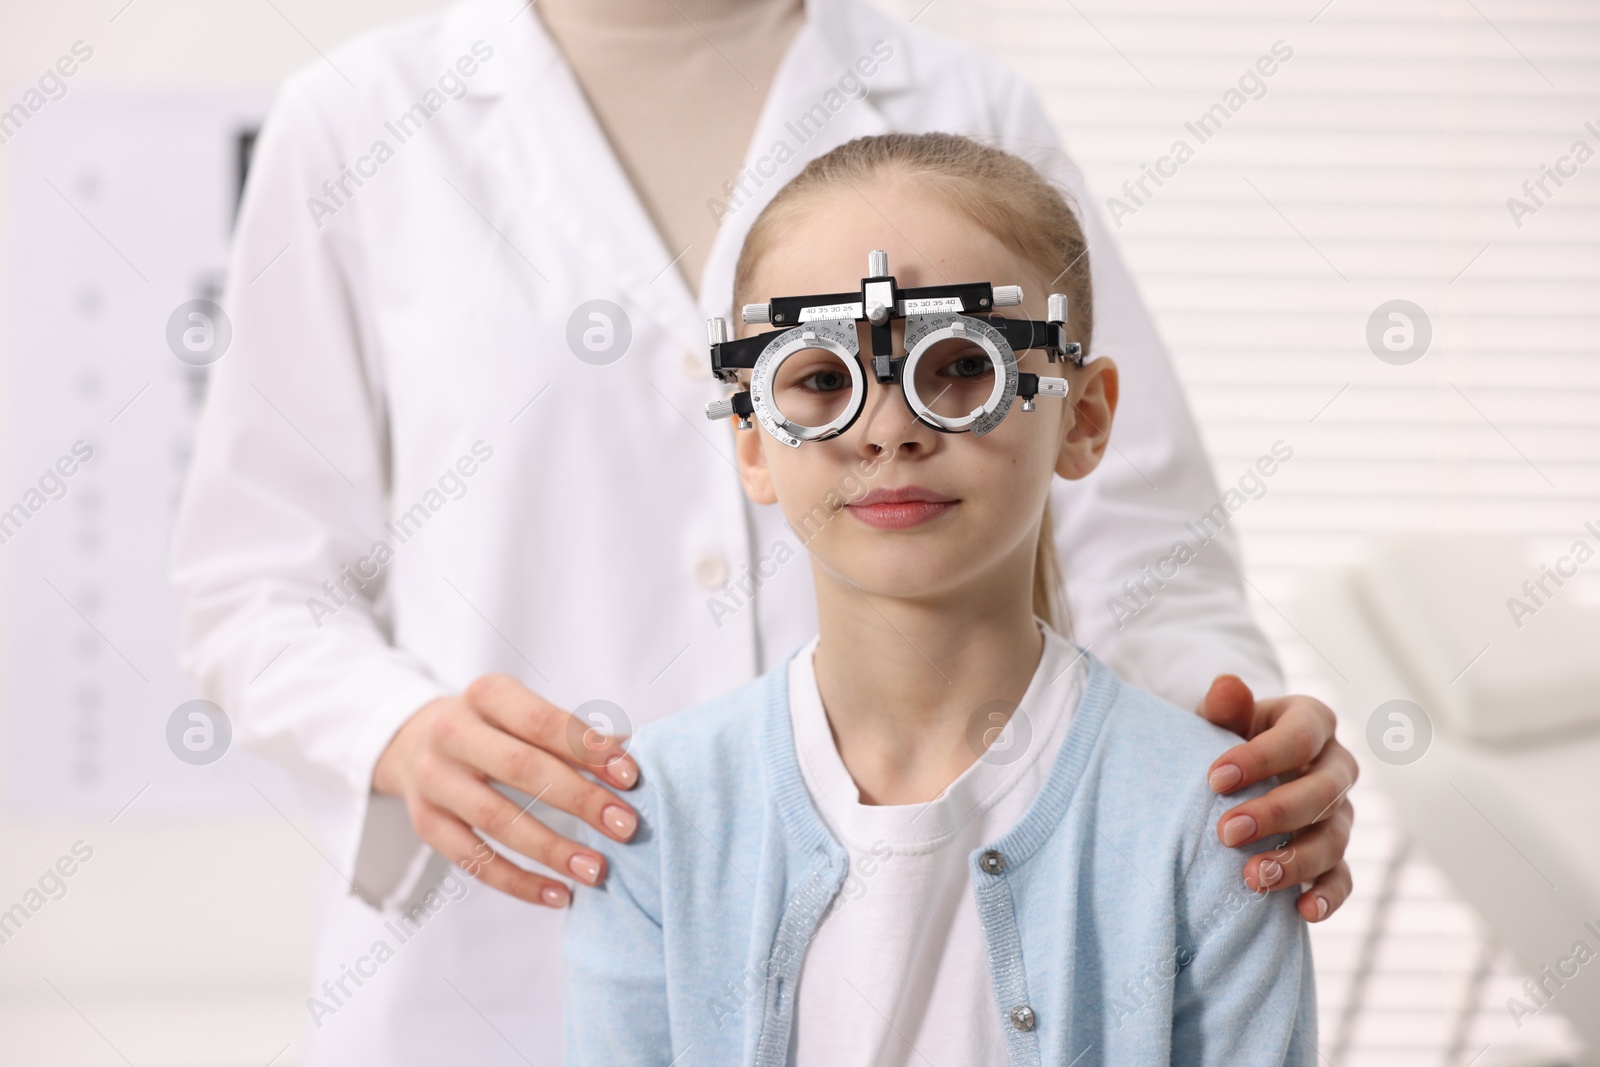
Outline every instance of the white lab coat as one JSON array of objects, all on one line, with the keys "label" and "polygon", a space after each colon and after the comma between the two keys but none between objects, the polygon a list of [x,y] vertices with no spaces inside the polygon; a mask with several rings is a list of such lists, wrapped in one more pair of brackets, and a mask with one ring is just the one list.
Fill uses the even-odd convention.
[{"label": "white lab coat", "polygon": [[[398,726],[420,706],[488,671],[508,671],[562,707],[611,700],[633,728],[745,681],[788,654],[816,630],[808,562],[762,562],[781,538],[799,547],[776,510],[746,504],[732,462],[732,432],[703,418],[703,404],[723,392],[707,373],[704,319],[730,313],[732,269],[746,229],[767,199],[808,159],[858,135],[940,129],[991,137],[1040,164],[1088,203],[1037,100],[1015,76],[964,48],[845,0],[814,0],[769,94],[749,154],[745,201],[724,218],[695,302],[557,49],[532,12],[475,1],[362,38],[289,79],[261,134],[240,215],[224,304],[234,323],[232,347],[215,367],[173,550],[186,670],[234,719],[239,739],[291,767],[319,824],[330,872],[313,989],[322,1004],[309,1028],[308,1064],[557,1064],[561,1049],[560,914],[473,885],[459,900],[438,893],[419,932],[388,925],[397,902],[419,899],[443,867],[413,836],[400,801],[369,795],[372,766]],[[1162,588],[1154,607],[1119,631],[1105,603],[1185,535],[1180,525],[1216,503],[1219,493],[1167,357],[1104,224],[1089,210],[1098,352],[1117,358],[1124,382],[1112,456],[1090,480],[1056,484],[1053,507],[1077,639],[1136,682],[1192,707],[1215,672],[1234,671],[1268,692],[1282,689],[1277,663],[1244,605],[1232,538],[1221,537]],[[573,310],[598,298],[623,307],[633,335],[624,356],[604,366],[577,359],[566,340]],[[866,99],[840,100],[839,78],[864,56],[878,58]],[[469,68],[464,97],[428,94],[446,70]],[[764,572],[753,606],[722,590],[757,568]],[[360,596],[328,595],[345,567],[368,578]],[[428,120],[402,142],[391,125],[420,102]],[[792,124],[821,104],[828,117],[804,144]],[[780,140],[797,156],[774,170],[769,157]]]}]

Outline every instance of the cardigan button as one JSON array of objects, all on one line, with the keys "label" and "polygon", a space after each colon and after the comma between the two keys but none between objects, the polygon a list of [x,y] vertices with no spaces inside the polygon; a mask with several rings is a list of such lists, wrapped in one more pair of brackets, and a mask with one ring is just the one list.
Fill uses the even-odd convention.
[{"label": "cardigan button", "polygon": [[996,850],[986,850],[980,857],[979,864],[982,870],[991,875],[999,875],[1004,871],[1005,861],[1003,854]]},{"label": "cardigan button", "polygon": [[1009,1014],[1010,1020],[1014,1028],[1020,1031],[1032,1031],[1036,1021],[1034,1011],[1028,1005],[1019,1005],[1011,1010]]}]

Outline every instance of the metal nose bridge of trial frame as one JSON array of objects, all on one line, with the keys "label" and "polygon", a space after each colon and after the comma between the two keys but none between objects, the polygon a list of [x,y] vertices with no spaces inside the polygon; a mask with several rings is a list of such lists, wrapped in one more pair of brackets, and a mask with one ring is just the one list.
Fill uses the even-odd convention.
[{"label": "metal nose bridge of trial frame", "polygon": [[[1067,296],[1056,292],[1047,297],[1047,321],[975,316],[1023,302],[1021,286],[994,286],[986,282],[900,288],[888,271],[887,251],[873,250],[868,255],[868,273],[858,292],[775,298],[767,304],[746,304],[741,313],[746,324],[771,323],[780,329],[739,339],[730,339],[726,319],[710,318],[708,328],[713,375],[725,383],[738,384],[738,370],[752,370],[750,387],[707,405],[706,416],[713,421],[736,416],[741,429],[750,429],[752,416],[776,439],[792,447],[847,432],[864,407],[865,393],[856,323],[870,322],[872,368],[878,383],[899,383],[917,419],[941,432],[986,434],[1007,415],[1015,396],[1023,397],[1022,411],[1034,411],[1034,396],[1067,397],[1067,380],[1018,372],[1015,350],[1044,349],[1050,362],[1069,360],[1077,367],[1085,362],[1080,344],[1067,340]],[[851,380],[851,399],[841,412],[821,425],[805,426],[789,420],[775,403],[774,382],[783,363],[800,352],[815,349],[829,351],[840,361]],[[941,415],[917,392],[917,364],[941,342],[958,338],[972,343],[988,356],[996,376],[988,399],[962,415]],[[892,320],[906,321],[905,357],[892,357]]]}]

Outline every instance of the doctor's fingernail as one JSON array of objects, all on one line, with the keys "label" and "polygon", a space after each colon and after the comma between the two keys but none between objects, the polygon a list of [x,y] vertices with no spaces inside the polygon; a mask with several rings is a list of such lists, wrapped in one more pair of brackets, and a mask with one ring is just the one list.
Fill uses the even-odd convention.
[{"label": "doctor's fingernail", "polygon": [[1320,895],[1316,897],[1316,910],[1317,920],[1319,921],[1325,918],[1329,912],[1329,904],[1326,898]]},{"label": "doctor's fingernail", "polygon": [[582,853],[578,853],[573,855],[569,861],[569,868],[576,877],[589,884],[596,884],[599,878],[600,870],[600,864],[597,857]]},{"label": "doctor's fingernail", "polygon": [[547,886],[541,892],[541,898],[546,905],[553,907],[565,907],[569,901],[565,890],[554,886]]},{"label": "doctor's fingernail", "polygon": [[1264,888],[1277,883],[1283,874],[1283,868],[1277,861],[1269,859],[1262,862],[1258,869],[1258,881],[1260,886]]},{"label": "doctor's fingernail", "polygon": [[1215,792],[1223,792],[1235,787],[1242,779],[1243,773],[1237,766],[1230,764],[1225,764],[1212,771],[1208,778],[1209,787]]},{"label": "doctor's fingernail", "polygon": [[632,836],[637,827],[637,818],[630,810],[617,805],[612,805],[605,808],[602,813],[602,819],[606,826],[619,838],[626,839]]},{"label": "doctor's fingernail", "polygon": [[1256,821],[1249,815],[1237,815],[1230,819],[1223,825],[1222,832],[1223,843],[1230,847],[1236,846],[1251,837],[1256,831]]},{"label": "doctor's fingernail", "polygon": [[624,787],[631,787],[637,779],[637,773],[632,761],[623,756],[618,756],[607,764],[613,778]]}]

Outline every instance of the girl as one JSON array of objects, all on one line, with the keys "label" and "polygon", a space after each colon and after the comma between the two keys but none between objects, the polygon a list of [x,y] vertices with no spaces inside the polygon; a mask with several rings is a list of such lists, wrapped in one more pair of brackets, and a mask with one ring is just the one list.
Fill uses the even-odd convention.
[{"label": "girl", "polygon": [[[1017,352],[1019,372],[1066,378],[1066,399],[1041,394],[1031,413],[1017,405],[985,434],[942,432],[911,408],[911,394],[864,372],[865,404],[841,434],[789,446],[761,427],[737,434],[737,465],[752,501],[778,505],[810,554],[820,634],[759,680],[640,732],[631,750],[641,770],[640,833],[628,849],[609,849],[606,884],[576,893],[566,933],[568,1058],[574,1064],[942,1065],[1314,1062],[1315,1012],[1308,936],[1289,895],[1253,895],[1240,884],[1241,855],[1218,844],[1209,829],[1231,803],[1204,789],[1204,768],[1231,743],[1227,733],[1128,685],[1058,632],[1047,498],[1051,477],[1086,478],[1104,456],[1120,385],[1109,359],[1055,365],[1037,348]],[[1045,320],[1049,291],[1066,292],[1070,340],[1091,352],[1089,271],[1081,228],[1062,196],[1022,160],[957,136],[892,134],[853,141],[814,161],[770,203],[751,230],[736,273],[737,303],[796,294],[837,294],[859,286],[867,250],[886,250],[899,286],[1021,282],[1020,319]],[[959,337],[932,349],[915,377],[925,409],[964,412],[995,383],[988,357]],[[836,413],[853,375],[796,357],[774,373],[770,394],[789,418],[801,404]],[[904,320],[892,320],[895,356],[905,355]],[[871,328],[859,323],[859,349],[868,360]]]}]

